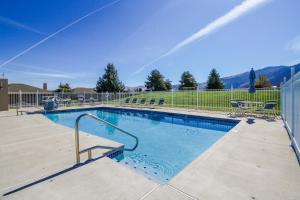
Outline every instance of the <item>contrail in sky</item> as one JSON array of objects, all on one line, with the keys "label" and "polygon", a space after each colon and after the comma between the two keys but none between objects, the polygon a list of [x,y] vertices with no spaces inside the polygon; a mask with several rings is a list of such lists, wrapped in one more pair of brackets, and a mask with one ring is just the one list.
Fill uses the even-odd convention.
[{"label": "contrail in sky", "polygon": [[81,17],[69,24],[65,26],[53,33],[26,49],[9,59],[4,62],[0,65],[0,69],[1,68],[6,65],[15,60],[21,56],[25,54],[38,46],[44,43],[51,38],[65,30],[78,23],[88,17],[98,12],[115,4],[121,1],[122,0],[117,0],[108,4],[93,11]]},{"label": "contrail in sky", "polygon": [[141,72],[147,67],[152,64],[162,59],[163,58],[168,56],[179,50],[183,47],[192,43],[198,41],[208,35],[220,28],[232,22],[245,14],[271,0],[246,0],[240,4],[236,6],[224,15],[218,18],[204,27],[181,42],[176,45],[170,50],[153,60],[149,63],[140,67],[136,72],[135,70],[134,74],[137,74]]},{"label": "contrail in sky", "polygon": [[15,27],[19,29],[25,30],[28,31],[39,34],[46,35],[47,35],[47,34],[40,31],[24,24],[14,20],[1,16],[0,17],[0,22],[4,23],[10,26]]}]

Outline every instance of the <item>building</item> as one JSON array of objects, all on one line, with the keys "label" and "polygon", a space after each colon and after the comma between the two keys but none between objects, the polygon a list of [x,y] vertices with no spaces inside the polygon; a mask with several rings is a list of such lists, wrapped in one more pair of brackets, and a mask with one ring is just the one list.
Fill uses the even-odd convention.
[{"label": "building", "polygon": [[[48,92],[47,89],[42,89],[34,86],[26,85],[28,84],[15,83],[11,83],[13,84],[8,84],[8,92],[20,92],[18,91],[27,92]],[[44,83],[43,87],[46,88],[47,88],[47,84],[45,85]]]}]

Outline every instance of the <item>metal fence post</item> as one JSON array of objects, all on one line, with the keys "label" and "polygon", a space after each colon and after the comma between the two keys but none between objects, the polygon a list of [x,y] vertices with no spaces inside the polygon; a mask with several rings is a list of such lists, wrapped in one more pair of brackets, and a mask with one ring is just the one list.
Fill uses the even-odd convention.
[{"label": "metal fence post", "polygon": [[174,103],[174,89],[172,89],[171,92],[171,106],[173,109]]},{"label": "metal fence post", "polygon": [[198,111],[199,104],[198,100],[199,102],[198,92],[198,87],[197,85],[196,96],[196,102],[197,100],[196,104],[196,108]]},{"label": "metal fence post", "polygon": [[231,100],[233,100],[233,85],[231,83]]},{"label": "metal fence post", "polygon": [[106,92],[106,104],[108,104],[108,100],[109,94],[110,93]]},{"label": "metal fence post", "polygon": [[19,90],[19,108],[22,108],[22,92],[23,91]]},{"label": "metal fence post", "polygon": [[285,85],[286,81],[286,77],[284,77],[284,120],[286,120],[286,111],[287,113],[286,109],[287,111],[286,106],[286,83]]},{"label": "metal fence post", "polygon": [[37,89],[36,94],[36,106],[37,108],[39,104],[38,100],[39,102],[39,93]]}]

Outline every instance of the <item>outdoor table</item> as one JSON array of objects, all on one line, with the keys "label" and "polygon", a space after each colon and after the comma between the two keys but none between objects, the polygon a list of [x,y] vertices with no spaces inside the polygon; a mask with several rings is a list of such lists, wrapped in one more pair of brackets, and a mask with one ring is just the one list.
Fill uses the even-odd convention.
[{"label": "outdoor table", "polygon": [[238,103],[242,104],[242,108],[251,110],[252,112],[258,109],[258,108],[262,108],[264,104],[264,102],[254,101],[238,101]]}]

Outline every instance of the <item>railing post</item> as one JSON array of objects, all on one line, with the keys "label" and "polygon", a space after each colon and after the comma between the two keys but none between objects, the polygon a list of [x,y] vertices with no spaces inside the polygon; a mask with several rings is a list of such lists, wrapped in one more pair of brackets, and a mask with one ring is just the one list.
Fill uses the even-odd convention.
[{"label": "railing post", "polygon": [[196,106],[197,111],[199,107],[199,103],[198,100],[199,102],[198,91],[198,85],[197,87],[196,94],[196,98],[197,102],[196,103],[197,105]]},{"label": "railing post", "polygon": [[22,108],[22,92],[23,91],[19,90],[19,108]]},{"label": "railing post", "polygon": [[173,109],[174,103],[174,89],[171,89],[171,106]]},{"label": "railing post", "polygon": [[109,94],[110,93],[106,92],[106,103],[108,106],[108,100]]},{"label": "railing post", "polygon": [[231,95],[231,100],[233,100],[233,84],[231,84],[231,91],[230,89]]},{"label": "railing post", "polygon": [[75,124],[75,146],[76,160],[76,164],[79,164],[80,163],[80,159],[79,144],[79,124],[80,118],[78,117]]},{"label": "railing post", "polygon": [[291,118],[292,116],[291,120],[292,124],[291,130],[293,138],[295,135],[295,126],[296,122],[295,121],[296,117],[295,110],[296,108],[295,103],[295,99],[294,82],[294,77],[293,77],[295,73],[295,70],[293,66],[291,69],[291,101],[292,99],[291,105],[291,109],[292,113]]},{"label": "railing post", "polygon": [[37,89],[36,94],[36,107],[38,107],[39,103],[39,93]]}]

